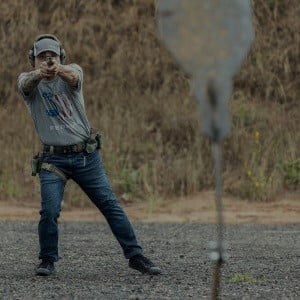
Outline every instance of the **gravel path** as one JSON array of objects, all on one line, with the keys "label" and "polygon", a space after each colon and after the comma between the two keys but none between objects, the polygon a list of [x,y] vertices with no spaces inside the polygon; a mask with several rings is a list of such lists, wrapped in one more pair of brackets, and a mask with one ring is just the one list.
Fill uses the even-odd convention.
[{"label": "gravel path", "polygon": [[[60,254],[63,258],[56,264],[57,274],[50,277],[36,277],[33,270],[37,262],[36,255],[38,248],[37,223],[29,222],[2,222],[0,224],[0,268],[0,299],[208,299],[210,294],[211,270],[207,247],[208,241],[214,240],[215,232],[214,226],[209,224],[134,224],[136,233],[148,256],[165,270],[163,275],[153,277],[140,274],[128,268],[117,243],[113,237],[106,223],[60,223]],[[244,225],[238,226],[232,225],[227,227],[227,235],[229,260],[223,269],[222,286],[222,299],[300,299],[300,224],[281,226]]]}]

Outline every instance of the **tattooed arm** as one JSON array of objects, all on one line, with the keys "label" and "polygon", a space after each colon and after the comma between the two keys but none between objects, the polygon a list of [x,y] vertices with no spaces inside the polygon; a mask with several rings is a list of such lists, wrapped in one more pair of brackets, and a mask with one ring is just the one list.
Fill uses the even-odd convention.
[{"label": "tattooed arm", "polygon": [[78,86],[79,81],[79,77],[78,72],[75,71],[74,68],[71,67],[67,65],[59,65],[58,74],[61,78],[69,84],[71,88],[76,89]]},{"label": "tattooed arm", "polygon": [[19,89],[27,96],[31,94],[37,86],[43,77],[41,72],[40,69],[38,69],[27,73],[23,73],[19,80]]}]

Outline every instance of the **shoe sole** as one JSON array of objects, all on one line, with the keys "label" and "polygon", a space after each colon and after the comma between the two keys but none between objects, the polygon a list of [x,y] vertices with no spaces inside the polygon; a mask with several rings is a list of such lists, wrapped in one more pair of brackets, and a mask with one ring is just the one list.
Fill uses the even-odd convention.
[{"label": "shoe sole", "polygon": [[145,273],[153,275],[158,275],[162,273],[161,269],[157,267],[155,267],[151,268],[148,272]]},{"label": "shoe sole", "polygon": [[41,276],[48,276],[56,272],[54,271],[56,270],[53,270],[51,271],[45,268],[38,268],[36,271],[36,275]]},{"label": "shoe sole", "polygon": [[157,267],[152,267],[151,269],[147,270],[141,270],[131,266],[129,267],[131,268],[138,271],[143,274],[154,275],[158,275],[162,273],[161,269]]}]

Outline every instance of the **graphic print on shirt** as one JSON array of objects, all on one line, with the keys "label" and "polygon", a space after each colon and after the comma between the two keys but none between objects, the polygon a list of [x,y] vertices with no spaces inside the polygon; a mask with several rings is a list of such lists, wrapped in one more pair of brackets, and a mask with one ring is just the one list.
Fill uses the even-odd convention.
[{"label": "graphic print on shirt", "polygon": [[56,94],[51,93],[53,92],[43,92],[42,95],[45,100],[46,108],[46,115],[50,116],[51,117],[61,117],[62,119],[66,119],[70,118],[73,114],[73,107],[67,97],[64,93]]}]

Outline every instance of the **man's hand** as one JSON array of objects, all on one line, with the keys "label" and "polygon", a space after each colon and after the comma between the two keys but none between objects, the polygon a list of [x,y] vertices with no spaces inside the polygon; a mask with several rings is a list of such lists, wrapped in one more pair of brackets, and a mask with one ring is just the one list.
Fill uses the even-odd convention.
[{"label": "man's hand", "polygon": [[52,60],[52,65],[48,65],[48,63],[49,62],[45,61],[40,64],[39,70],[38,68],[40,74],[42,78],[50,79],[54,77],[58,74],[60,68],[60,64],[55,60]]},{"label": "man's hand", "polygon": [[76,89],[78,85],[79,77],[78,73],[71,68],[69,66],[60,64],[57,60],[53,59],[52,61],[51,59],[51,65],[49,64],[50,60],[43,61],[39,66],[37,70],[38,73],[41,79],[45,78],[47,79],[51,79],[55,77],[57,75],[59,76],[71,86],[71,88]]}]

